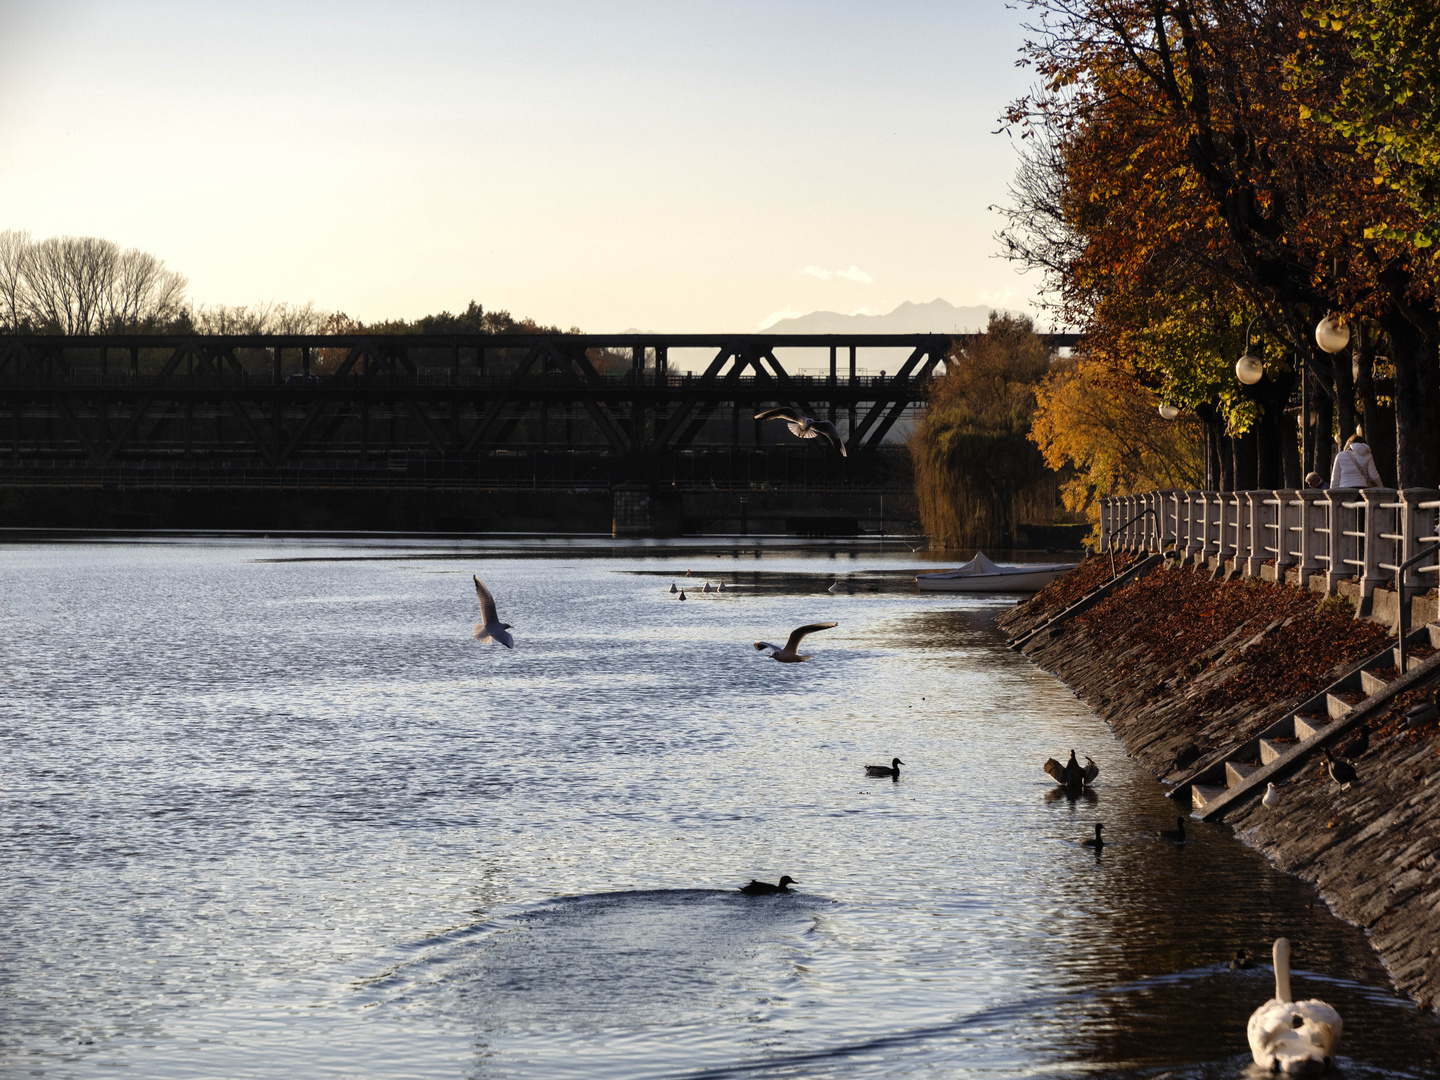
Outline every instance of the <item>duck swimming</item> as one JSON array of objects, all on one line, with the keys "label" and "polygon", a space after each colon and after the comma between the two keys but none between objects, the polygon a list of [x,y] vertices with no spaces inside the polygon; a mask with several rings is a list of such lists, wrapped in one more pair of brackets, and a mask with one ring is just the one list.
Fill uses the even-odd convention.
[{"label": "duck swimming", "polygon": [[772,884],[752,879],[747,885],[740,887],[740,891],[747,895],[771,895],[790,892],[788,885],[797,883],[789,875],[784,875],[779,880],[778,884]]},{"label": "duck swimming", "polygon": [[874,765],[865,765],[866,775],[876,777],[891,777],[898,779],[900,772],[899,767],[905,763],[897,757],[892,759],[892,766]]},{"label": "duck swimming", "polygon": [[1229,962],[1229,968],[1232,970],[1248,970],[1252,968],[1252,963],[1249,957],[1248,951],[1242,948],[1237,951],[1234,959]]},{"label": "duck swimming", "polygon": [[1106,844],[1101,835],[1103,828],[1103,823],[1097,822],[1095,825],[1095,836],[1092,838],[1087,838],[1081,842],[1081,846],[1093,847],[1098,852]]},{"label": "duck swimming", "polygon": [[1177,820],[1177,828],[1173,830],[1161,830],[1156,833],[1157,837],[1166,840],[1173,841],[1179,843],[1184,843],[1186,839],[1185,830],[1185,818],[1180,816]]}]

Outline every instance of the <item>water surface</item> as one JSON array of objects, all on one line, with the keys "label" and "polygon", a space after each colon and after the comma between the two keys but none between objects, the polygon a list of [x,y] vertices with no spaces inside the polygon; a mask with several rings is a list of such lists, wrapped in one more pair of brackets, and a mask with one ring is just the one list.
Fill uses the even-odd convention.
[{"label": "water surface", "polygon": [[[1296,994],[1328,999],[1346,1018],[1345,1076],[1432,1076],[1440,1044],[1436,1023],[1396,995],[1362,935],[1220,828],[1197,825],[1183,847],[1153,837],[1175,814],[1159,786],[1061,684],[1006,648],[992,621],[1008,598],[918,595],[898,571],[914,559],[862,549],[773,550],[643,545],[484,545],[197,540],[0,546],[3,782],[0,849],[0,1074],[20,1076],[275,1077],[1233,1077],[1247,1074],[1244,1019],[1272,993],[1269,969],[1229,970],[1236,948],[1264,954],[1279,933],[1295,941]],[[1096,790],[1078,801],[1057,796],[1038,764],[1073,747],[1101,764]],[[472,641],[474,571],[490,585],[518,643],[514,652]],[[776,665],[750,646],[820,619],[841,625],[807,640],[813,662]],[[801,883],[795,896],[747,898],[734,887],[787,873]],[[905,760],[900,781],[865,779],[862,764]],[[1099,819],[1112,843],[1099,857],[1077,845]],[[734,586],[721,595],[694,591],[707,578]],[[693,572],[684,604],[667,589]]]}]

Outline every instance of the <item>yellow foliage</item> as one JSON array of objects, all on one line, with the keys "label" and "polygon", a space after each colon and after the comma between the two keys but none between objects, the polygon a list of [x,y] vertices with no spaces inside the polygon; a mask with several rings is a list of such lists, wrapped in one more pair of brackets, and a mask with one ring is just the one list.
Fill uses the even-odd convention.
[{"label": "yellow foliage", "polygon": [[1204,437],[1202,425],[1190,415],[1167,421],[1158,415],[1158,398],[1131,375],[1085,357],[1058,361],[1036,394],[1037,402],[1030,438],[1039,447],[1047,464],[1055,470],[1070,466],[1074,476],[1060,486],[1066,506],[1098,521],[1098,497],[1105,494],[1153,490],[1198,488],[1204,481]]}]

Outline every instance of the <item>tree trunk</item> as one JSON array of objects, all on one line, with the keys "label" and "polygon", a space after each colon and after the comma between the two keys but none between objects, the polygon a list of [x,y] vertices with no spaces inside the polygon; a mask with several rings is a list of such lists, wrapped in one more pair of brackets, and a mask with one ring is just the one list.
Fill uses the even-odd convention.
[{"label": "tree trunk", "polygon": [[1377,399],[1373,373],[1375,348],[1373,335],[1364,321],[1356,320],[1355,337],[1352,345],[1358,374],[1356,381],[1356,392],[1362,416],[1365,440],[1371,448],[1382,483],[1390,487],[1395,482],[1395,433],[1393,424],[1387,426]]},{"label": "tree trunk", "polygon": [[1235,489],[1234,450],[1235,439],[1228,435],[1223,435],[1218,442],[1220,452],[1218,456],[1219,476],[1218,491],[1231,491]]},{"label": "tree trunk", "polygon": [[1300,429],[1298,425],[1303,422],[1303,418],[1297,415],[1294,419],[1286,417],[1281,424],[1281,447],[1283,474],[1283,486],[1287,489],[1296,489],[1303,486],[1304,471],[1300,456]]},{"label": "tree trunk", "polygon": [[1287,431],[1293,443],[1294,427],[1285,414],[1296,380],[1295,373],[1291,372],[1264,379],[1257,387],[1263,410],[1261,421],[1256,430],[1257,458],[1256,486],[1261,489],[1274,489],[1285,485],[1286,465],[1285,446]]},{"label": "tree trunk", "polygon": [[1334,390],[1335,442],[1333,451],[1343,447],[1347,439],[1354,433],[1356,425],[1354,406],[1354,383],[1352,369],[1352,359],[1350,353],[1340,353],[1330,357]]},{"label": "tree trunk", "polygon": [[1317,416],[1310,435],[1310,459],[1307,463],[1309,471],[1317,472],[1323,481],[1328,482],[1331,472],[1333,445],[1334,402],[1329,388],[1320,376],[1312,371],[1316,392],[1313,396],[1312,410]]},{"label": "tree trunk", "polygon": [[1386,318],[1382,323],[1391,342],[1391,358],[1395,371],[1397,486],[1402,487],[1434,487],[1440,480],[1440,425],[1436,421],[1436,408],[1440,401],[1440,370],[1437,366],[1436,342],[1426,339],[1414,325],[1398,314]]},{"label": "tree trunk", "polygon": [[1259,432],[1257,427],[1241,436],[1232,439],[1234,463],[1234,481],[1232,490],[1239,491],[1253,490],[1257,488],[1257,468],[1259,444]]}]

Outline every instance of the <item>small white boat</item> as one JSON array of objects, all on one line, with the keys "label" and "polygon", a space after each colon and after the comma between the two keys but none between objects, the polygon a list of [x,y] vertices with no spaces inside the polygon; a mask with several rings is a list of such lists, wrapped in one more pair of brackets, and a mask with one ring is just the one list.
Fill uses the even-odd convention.
[{"label": "small white boat", "polygon": [[1073,569],[1076,563],[1001,565],[994,563],[981,552],[972,559],[953,570],[917,576],[916,581],[920,591],[957,592],[1037,592],[1055,578]]}]

